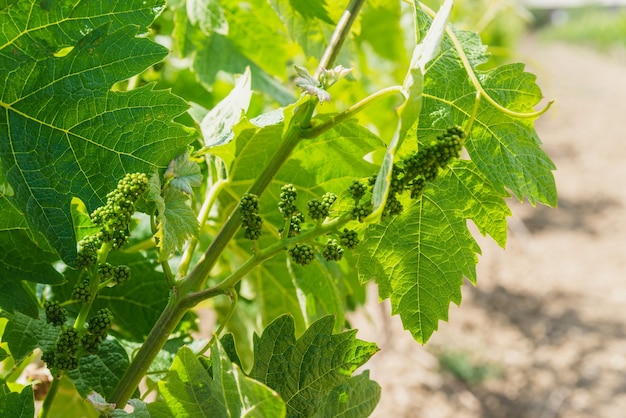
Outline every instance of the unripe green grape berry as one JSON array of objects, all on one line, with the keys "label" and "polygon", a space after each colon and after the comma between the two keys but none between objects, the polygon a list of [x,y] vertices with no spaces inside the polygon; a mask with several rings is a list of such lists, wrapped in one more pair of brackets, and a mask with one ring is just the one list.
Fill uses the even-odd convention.
[{"label": "unripe green grape berry", "polygon": [[54,358],[54,368],[60,370],[73,370],[78,368],[78,360],[75,356],[69,355],[71,354],[60,352],[56,352]]},{"label": "unripe green grape berry", "polygon": [[314,250],[312,246],[308,244],[304,244],[296,243],[295,246],[289,249],[288,252],[293,261],[297,264],[304,265],[309,265],[313,260],[315,255]]},{"label": "unripe green grape berry", "polygon": [[366,186],[365,184],[358,180],[354,180],[348,189],[348,192],[352,198],[356,201],[360,200],[364,195],[366,191]]},{"label": "unripe green grape berry", "polygon": [[352,219],[358,220],[360,222],[364,222],[365,218],[371,214],[372,210],[371,206],[369,205],[360,204],[358,205],[357,205],[352,209],[351,214]]},{"label": "unripe green grape berry", "polygon": [[101,343],[104,340],[100,336],[86,333],[82,336],[81,341],[82,347],[90,354],[95,354],[97,353]]},{"label": "unripe green grape berry", "polygon": [[243,219],[249,218],[253,215],[257,215],[259,208],[259,199],[257,195],[248,193],[245,193],[240,200],[239,206],[241,213],[242,220]]},{"label": "unripe green grape berry", "polygon": [[73,289],[72,298],[79,301],[84,303],[88,303],[91,297],[90,292],[90,283],[88,279],[76,284]]},{"label": "unripe green grape berry", "polygon": [[64,324],[67,318],[67,311],[61,307],[59,301],[48,300],[44,302],[44,309],[46,317],[46,322],[51,324],[54,326],[60,326]]},{"label": "unripe green grape berry", "polygon": [[242,225],[244,229],[244,238],[251,240],[257,240],[260,236],[262,232],[262,228],[263,220],[258,214],[254,214],[249,217],[242,222]]},{"label": "unripe green grape berry", "polygon": [[403,207],[401,203],[397,198],[396,195],[389,193],[383,212],[383,216],[395,216],[401,214],[403,210]]},{"label": "unripe green grape berry", "polygon": [[358,234],[356,231],[348,229],[349,228],[345,228],[339,235],[339,241],[342,246],[349,249],[355,249],[359,242]]},{"label": "unripe green grape berry", "polygon": [[53,351],[47,351],[42,353],[41,360],[45,363],[49,370],[50,369],[55,368],[55,361],[56,353]]},{"label": "unripe green grape berry", "polygon": [[112,312],[108,308],[103,308],[98,311],[90,320],[88,324],[88,328],[87,332],[90,334],[96,335],[104,339],[106,336],[111,326],[113,318]]},{"label": "unripe green grape berry", "polygon": [[117,285],[121,285],[130,280],[131,276],[131,268],[125,265],[118,265],[113,268],[113,278],[115,282]]},{"label": "unripe green grape berry", "polygon": [[309,217],[313,220],[317,220],[325,218],[327,215],[327,211],[325,206],[323,202],[317,199],[312,199],[307,202],[307,209]]},{"label": "unripe green grape berry", "polygon": [[329,239],[326,244],[325,248],[322,254],[324,258],[328,261],[338,261],[342,259],[343,253],[343,249],[340,245],[336,239]]},{"label": "unripe green grape berry", "polygon": [[411,199],[417,199],[422,195],[424,188],[425,190],[426,183],[423,177],[418,177],[410,183],[410,195]]},{"label": "unripe green grape berry", "polygon": [[278,206],[280,211],[283,215],[284,218],[288,218],[294,213],[295,209],[295,203],[297,196],[297,192],[295,187],[291,184],[285,184],[281,189]]},{"label": "unripe green grape berry", "polygon": [[99,274],[102,281],[108,280],[114,277],[114,273],[115,267],[109,263],[105,262],[106,263],[100,263],[97,270]]},{"label": "unripe green grape berry", "polygon": [[66,353],[75,356],[80,346],[80,338],[77,330],[73,327],[69,327],[62,330],[57,339],[55,346],[55,350],[57,354],[62,353]]},{"label": "unripe green grape berry", "polygon": [[322,202],[329,212],[331,205],[337,200],[337,195],[331,192],[326,192],[322,197]]}]

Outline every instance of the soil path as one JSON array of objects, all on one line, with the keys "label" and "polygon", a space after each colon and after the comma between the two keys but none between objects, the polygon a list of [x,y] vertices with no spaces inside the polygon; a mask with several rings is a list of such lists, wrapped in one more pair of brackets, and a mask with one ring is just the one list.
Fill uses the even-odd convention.
[{"label": "soil path", "polygon": [[[626,416],[626,174],[626,104],[626,61],[605,56],[581,47],[528,39],[522,46],[523,61],[530,63],[529,69],[537,75],[545,97],[557,100],[550,112],[538,121],[537,128],[545,149],[558,167],[555,175],[559,192],[559,209],[532,206],[511,201],[513,217],[506,252],[484,238],[479,240],[483,253],[478,268],[478,287],[464,286],[462,307],[450,306],[450,323],[440,323],[440,330],[425,347],[418,346],[402,328],[398,319],[385,320],[378,308],[370,309],[370,322],[359,320],[359,338],[378,342],[383,350],[368,363],[372,377],[383,386],[383,397],[373,417],[480,418],[609,418]],[[444,353],[475,376],[484,369],[492,375],[477,383],[467,383],[440,369],[437,357]]]}]

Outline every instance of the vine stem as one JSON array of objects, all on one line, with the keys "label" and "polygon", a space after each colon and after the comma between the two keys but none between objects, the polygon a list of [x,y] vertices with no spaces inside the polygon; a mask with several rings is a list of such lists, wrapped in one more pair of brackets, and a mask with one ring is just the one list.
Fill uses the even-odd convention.
[{"label": "vine stem", "polygon": [[47,418],[55,397],[58,391],[60,385],[60,381],[61,377],[54,377],[49,388],[38,415],[38,418]]},{"label": "vine stem", "polygon": [[402,86],[392,86],[380,90],[365,98],[353,105],[349,107],[340,113],[335,115],[321,123],[316,125],[314,124],[311,128],[307,129],[302,132],[302,137],[307,139],[316,137],[327,131],[333,127],[356,115],[370,105],[388,96],[399,94],[404,95],[404,90]]},{"label": "vine stem", "polygon": [[[241,223],[238,205],[233,211],[193,269],[174,286],[167,305],[116,387],[110,401],[119,407],[123,408],[167,340],[187,311],[196,305],[197,299],[188,296],[200,291],[206,282],[213,267],[238,230]],[[302,138],[302,131],[310,127],[311,118],[319,101],[314,97],[302,98],[296,105],[292,118],[285,128],[279,147],[251,187],[247,192],[260,196],[265,190]],[[318,72],[333,65],[356,17],[365,0],[351,0],[337,26],[329,44],[320,61]],[[225,294],[229,288],[214,288],[209,297]]]},{"label": "vine stem", "polygon": [[352,26],[360,10],[365,2],[365,0],[351,0],[346,8],[337,24],[326,49],[320,61],[315,77],[319,79],[324,69],[330,69],[333,65],[344,43],[348,36]]}]

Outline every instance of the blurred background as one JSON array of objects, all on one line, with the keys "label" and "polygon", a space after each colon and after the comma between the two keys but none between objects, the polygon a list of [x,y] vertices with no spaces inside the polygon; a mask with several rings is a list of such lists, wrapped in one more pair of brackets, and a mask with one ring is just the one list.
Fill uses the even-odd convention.
[{"label": "blurred background", "polygon": [[[478,265],[478,287],[465,283],[461,307],[450,307],[450,318],[424,347],[417,346],[396,317],[389,319],[387,306],[371,299],[367,313],[353,318],[361,339],[378,341],[382,350],[367,365],[375,379],[383,386],[383,397],[373,417],[408,417],[431,418],[456,417],[609,418],[626,416],[626,183],[626,136],[624,128],[626,84],[626,1],[538,0],[515,1],[456,0],[454,18],[461,27],[480,31],[492,54],[501,62],[522,61],[536,75],[546,100],[555,100],[552,109],[537,121],[536,127],[545,149],[557,166],[555,174],[559,196],[559,208],[536,207],[511,199],[512,212],[506,251],[476,233],[483,252]],[[439,1],[432,1],[430,5],[436,9]]]}]

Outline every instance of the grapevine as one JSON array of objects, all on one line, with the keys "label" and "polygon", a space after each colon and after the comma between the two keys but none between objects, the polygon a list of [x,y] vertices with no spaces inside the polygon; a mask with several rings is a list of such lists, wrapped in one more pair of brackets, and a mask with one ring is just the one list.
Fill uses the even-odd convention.
[{"label": "grapevine", "polygon": [[[373,412],[381,389],[361,368],[379,349],[349,331],[348,313],[366,302],[362,286],[372,279],[418,342],[425,343],[457,297],[455,284],[473,276],[477,247],[464,228],[469,220],[503,246],[506,233],[505,190],[534,202],[555,204],[550,161],[541,151],[531,121],[543,112],[532,109],[541,97],[520,66],[480,73],[486,57],[478,35],[450,28],[450,0],[436,14],[416,2],[410,9],[416,42],[409,51],[400,30],[402,10],[397,2],[364,6],[365,0],[351,0],[342,15],[328,2],[258,2],[245,6],[213,1],[209,9],[196,2],[101,2],[96,10],[71,0],[64,6],[25,0],[9,4],[1,11],[12,25],[0,27],[0,73],[6,85],[0,96],[5,121],[0,124],[0,204],[2,214],[0,271],[11,272],[0,294],[0,308],[8,357],[17,368],[39,354],[54,378],[39,415],[48,418],[69,396],[87,398],[99,416],[118,416],[130,401],[136,415],[231,416],[254,410],[261,416],[367,416]],[[194,345],[198,306],[213,310],[210,339]],[[0,406],[18,385],[3,374]],[[488,147],[499,140],[514,159],[499,156]],[[362,22],[378,22],[380,29],[352,27],[362,13]],[[507,92],[496,99],[487,92]],[[139,385],[147,377],[149,390]]]}]

